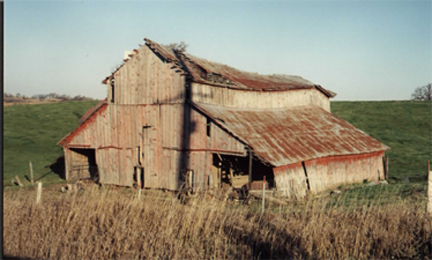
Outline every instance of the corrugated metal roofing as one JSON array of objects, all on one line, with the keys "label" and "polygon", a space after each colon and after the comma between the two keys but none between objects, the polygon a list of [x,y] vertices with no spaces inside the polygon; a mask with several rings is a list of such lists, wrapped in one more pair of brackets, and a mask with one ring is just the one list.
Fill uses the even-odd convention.
[{"label": "corrugated metal roofing", "polygon": [[173,63],[174,66],[184,69],[189,75],[191,79],[195,82],[237,89],[253,90],[258,91],[274,91],[317,88],[326,95],[333,98],[336,94],[299,76],[282,75],[278,74],[274,75],[263,75],[239,70],[226,65],[196,57],[190,54],[184,53],[176,53],[172,50],[164,46],[145,38],[146,44],[153,52],[162,57],[165,62]]},{"label": "corrugated metal roofing", "polygon": [[86,121],[100,109],[105,105],[107,104],[107,99],[103,99],[105,100],[100,101],[96,106],[89,109],[79,120],[79,126],[75,128],[72,132],[70,132],[63,137],[57,144],[58,145],[63,145],[63,144],[69,136],[77,131]]},{"label": "corrugated metal roofing", "polygon": [[103,99],[105,100],[100,101],[96,106],[89,109],[79,120],[79,125],[81,125],[86,121],[97,111],[105,104],[107,103],[107,99]]},{"label": "corrugated metal roofing", "polygon": [[280,166],[322,157],[356,154],[362,154],[380,151],[388,150],[389,148],[367,134],[334,115],[318,107],[312,106],[306,106],[287,109],[274,109],[270,110],[230,108],[204,104],[194,104],[200,109],[245,141],[253,148],[254,152],[274,166]]}]

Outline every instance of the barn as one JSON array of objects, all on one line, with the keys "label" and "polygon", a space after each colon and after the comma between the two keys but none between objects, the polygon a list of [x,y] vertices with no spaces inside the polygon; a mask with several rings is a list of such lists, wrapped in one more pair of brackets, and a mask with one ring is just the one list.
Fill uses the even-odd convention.
[{"label": "barn", "polygon": [[102,81],[107,87],[107,98],[86,113],[80,120],[78,127],[59,141],[64,150],[66,179],[70,181],[82,178],[92,178],[100,183],[127,186],[141,185],[146,188],[158,188],[176,190],[185,185],[196,190],[219,187],[225,184],[252,189],[266,186],[279,191],[286,197],[299,198],[344,184],[386,178],[386,167],[383,163],[384,153],[390,148],[331,113],[329,100],[337,94],[298,76],[278,75],[264,75],[243,71],[169,48],[145,38],[145,45],[131,52],[118,69]]}]

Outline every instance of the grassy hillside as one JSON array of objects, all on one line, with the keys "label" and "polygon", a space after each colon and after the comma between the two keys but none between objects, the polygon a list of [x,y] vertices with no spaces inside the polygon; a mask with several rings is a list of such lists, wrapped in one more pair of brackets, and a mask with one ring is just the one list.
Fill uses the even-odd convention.
[{"label": "grassy hillside", "polygon": [[[431,128],[432,120],[431,116],[432,102],[392,101],[390,102],[331,102],[332,112],[389,146],[391,150],[387,152],[390,159],[390,176],[401,178],[407,176],[426,176],[426,161],[431,158]],[[31,105],[20,105],[4,107],[4,180],[6,185],[10,184],[10,179],[17,174],[24,180],[24,175],[29,175],[29,160],[33,163],[35,174],[62,154],[62,147],[55,145],[63,136],[74,129],[78,124],[78,119],[91,107],[96,105],[98,101],[83,101],[81,102],[64,102],[51,104]],[[62,180],[52,173],[46,176],[43,181],[58,182]]]},{"label": "grassy hillside", "polygon": [[[4,107],[4,185],[10,184],[10,179],[17,175],[24,181],[24,175],[29,175],[29,161],[32,162],[35,174],[63,154],[62,148],[55,144],[65,135],[77,126],[79,118],[90,108],[98,103],[98,101],[73,101],[49,104],[31,105],[19,105]],[[57,182],[62,180],[56,175],[52,173],[44,177],[44,181]]]},{"label": "grassy hillside", "polygon": [[392,149],[386,153],[389,158],[389,176],[400,178],[411,177],[410,180],[425,180],[427,171],[427,160],[432,160],[432,143],[431,139],[432,131],[432,102],[406,101],[376,101],[372,102],[331,102],[331,111],[335,114],[382,142]]}]

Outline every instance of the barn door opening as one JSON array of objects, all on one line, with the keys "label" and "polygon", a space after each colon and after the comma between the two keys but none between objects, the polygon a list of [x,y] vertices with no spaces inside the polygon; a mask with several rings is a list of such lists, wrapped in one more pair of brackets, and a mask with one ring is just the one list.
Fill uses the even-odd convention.
[{"label": "barn door opening", "polygon": [[97,168],[95,149],[77,148],[70,148],[71,154],[71,165],[69,175],[71,180],[86,179],[91,179],[97,182],[99,181],[98,166]]},{"label": "barn door opening", "polygon": [[[214,185],[218,187],[229,185],[235,188],[240,188],[249,184],[249,178],[250,158],[247,156],[243,157],[239,156],[216,154],[213,154],[212,179],[216,180]],[[268,184],[269,188],[274,187],[274,177],[273,168],[263,163],[255,158],[253,158],[251,166],[252,166],[251,186],[248,189],[262,189],[263,182],[263,177],[266,176],[266,181]]]}]

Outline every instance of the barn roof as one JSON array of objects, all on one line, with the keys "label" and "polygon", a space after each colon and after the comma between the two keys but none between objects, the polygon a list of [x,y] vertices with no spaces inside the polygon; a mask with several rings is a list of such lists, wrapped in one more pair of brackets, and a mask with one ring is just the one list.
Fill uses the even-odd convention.
[{"label": "barn roof", "polygon": [[102,99],[95,107],[91,107],[79,120],[79,125],[71,132],[70,132],[63,137],[57,144],[58,145],[63,145],[66,140],[67,142],[67,138],[71,136],[72,134],[76,134],[79,129],[81,129],[84,124],[97,112],[103,107],[107,105],[107,99]]},{"label": "barn roof", "polygon": [[370,153],[390,149],[390,148],[336,116],[319,107],[307,106],[285,109],[274,109],[270,110],[258,109],[244,109],[223,107],[205,104],[194,104],[199,109],[211,117],[220,124],[249,144],[257,155],[263,158],[274,166],[280,166],[322,157]]},{"label": "barn roof", "polygon": [[[337,93],[330,91],[299,76],[285,75],[280,74],[266,75],[248,72],[233,68],[227,65],[222,64],[197,57],[187,53],[174,52],[172,49],[145,38],[146,46],[150,48],[154,53],[167,63],[171,63],[176,67],[184,71],[193,82],[208,84],[216,86],[238,89],[261,91],[281,91],[299,89],[305,89],[316,88],[329,97],[334,97]],[[111,76],[108,76],[101,82],[106,83]]]}]

